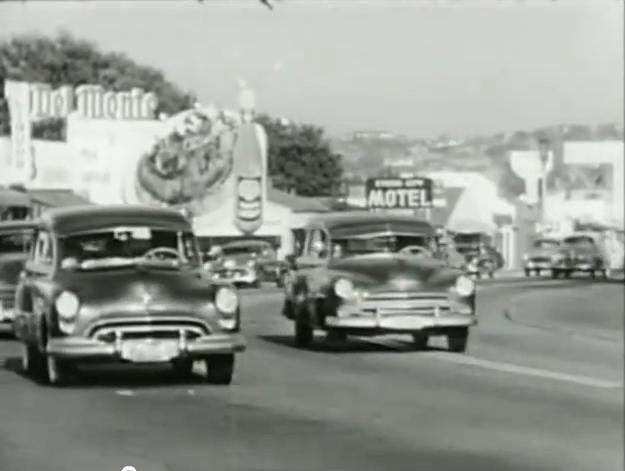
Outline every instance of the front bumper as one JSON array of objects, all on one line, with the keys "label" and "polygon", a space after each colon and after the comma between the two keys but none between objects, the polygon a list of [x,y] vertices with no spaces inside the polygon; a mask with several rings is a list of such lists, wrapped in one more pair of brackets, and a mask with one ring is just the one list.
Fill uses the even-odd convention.
[{"label": "front bumper", "polygon": [[478,324],[476,314],[460,313],[449,311],[424,315],[416,312],[410,312],[387,314],[382,314],[378,312],[373,313],[355,310],[348,307],[338,309],[337,316],[329,316],[325,318],[325,326],[332,328],[366,330],[385,332],[412,332],[421,330],[457,327],[467,327]]},{"label": "front bumper", "polygon": [[[241,352],[246,349],[245,338],[240,334],[214,334],[206,336],[198,337],[194,339],[179,339],[157,340],[152,343],[156,346],[166,343],[170,344],[175,341],[175,345],[169,345],[169,353],[165,359],[161,355],[154,362],[169,361],[180,358],[198,358],[213,354],[225,354]],[[75,337],[54,338],[49,340],[46,351],[50,355],[58,357],[78,359],[96,359],[116,361],[136,361],[126,356],[125,344],[130,342],[119,339],[111,343],[83,337]],[[140,362],[153,362],[148,360]]]},{"label": "front bumper", "polygon": [[213,272],[210,277],[215,281],[217,281],[232,284],[244,284],[251,285],[259,282],[259,278],[258,273],[254,272],[245,272],[241,273],[237,272],[230,273],[226,272]]}]

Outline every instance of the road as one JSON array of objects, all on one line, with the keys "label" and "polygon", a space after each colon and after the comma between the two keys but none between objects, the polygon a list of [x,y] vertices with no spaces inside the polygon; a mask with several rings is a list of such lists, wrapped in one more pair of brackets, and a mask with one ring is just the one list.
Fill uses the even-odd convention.
[{"label": "road", "polygon": [[[19,374],[18,345],[9,339],[0,342],[0,459],[0,471],[68,471],[72,470],[117,471],[130,464],[140,471],[359,471],[390,469],[397,471],[549,470],[616,471],[623,468],[623,357],[622,324],[619,336],[584,335],[589,322],[570,302],[568,310],[555,309],[582,289],[602,313],[606,330],[613,330],[614,317],[622,316],[623,285],[590,286],[588,280],[551,282],[522,281],[485,284],[479,291],[480,323],[473,331],[468,355],[452,355],[434,346],[427,352],[411,352],[408,342],[400,338],[385,338],[375,342],[354,340],[340,347],[320,343],[313,352],[292,349],[289,323],[279,317],[279,297],[275,294],[248,294],[244,299],[248,351],[239,357],[234,385],[227,387],[175,383],[162,369],[142,368],[123,371],[112,369],[85,372],[80,384],[67,389],[52,389],[39,386]],[[564,312],[570,312],[575,332],[553,329],[553,317],[565,324]],[[510,317],[506,312],[512,304],[517,307]]]}]

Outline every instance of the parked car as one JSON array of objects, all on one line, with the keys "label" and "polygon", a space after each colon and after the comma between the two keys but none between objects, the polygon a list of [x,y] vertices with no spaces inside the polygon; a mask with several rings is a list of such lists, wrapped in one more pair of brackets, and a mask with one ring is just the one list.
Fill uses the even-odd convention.
[{"label": "parked car", "polygon": [[19,221],[12,221],[0,222],[0,325],[12,326],[14,315],[14,303],[16,287],[30,249],[35,225],[36,223],[31,220],[23,220]]},{"label": "parked car", "polygon": [[577,233],[563,238],[559,253],[554,256],[551,269],[553,278],[557,278],[561,276],[570,277],[572,274],[581,272],[589,274],[593,278],[600,274],[603,278],[608,278],[608,270],[609,264],[604,253],[602,251],[596,235],[590,234]]},{"label": "parked car", "polygon": [[287,266],[285,262],[278,260],[276,251],[270,243],[263,240],[249,239],[226,243],[221,248],[217,257],[210,262],[210,272],[213,279],[232,283],[238,286],[260,287],[261,282],[266,281],[274,282],[277,286],[282,287]]},{"label": "parked car", "polygon": [[525,254],[523,259],[524,271],[526,276],[531,276],[532,274],[539,275],[544,271],[551,272],[553,260],[558,258],[560,251],[560,240],[552,237],[541,237],[534,240],[531,245],[531,249]]},{"label": "parked car", "polygon": [[306,236],[302,256],[292,259],[292,272],[286,285],[283,315],[294,322],[295,345],[303,349],[312,346],[314,330],[326,331],[332,339],[345,340],[349,335],[368,336],[391,334],[411,334],[417,349],[425,348],[430,336],[446,336],[450,351],[462,352],[466,350],[470,326],[476,324],[475,285],[461,270],[450,268],[445,261],[429,257],[402,253],[403,248],[417,245],[429,248],[435,229],[427,222],[417,220],[413,217],[360,212],[325,215],[310,221],[306,228]]},{"label": "parked car", "polygon": [[33,248],[17,287],[15,313],[15,332],[23,346],[22,363],[26,372],[49,384],[60,385],[70,378],[77,364],[90,362],[159,363],[170,364],[174,371],[182,376],[190,374],[195,361],[203,361],[206,366],[206,381],[216,384],[229,384],[232,378],[236,353],[246,348],[240,331],[240,311],[238,294],[233,286],[212,281],[202,272],[197,243],[190,222],[177,211],[161,208],[125,205],[75,207],[51,210],[43,215],[36,229]]}]

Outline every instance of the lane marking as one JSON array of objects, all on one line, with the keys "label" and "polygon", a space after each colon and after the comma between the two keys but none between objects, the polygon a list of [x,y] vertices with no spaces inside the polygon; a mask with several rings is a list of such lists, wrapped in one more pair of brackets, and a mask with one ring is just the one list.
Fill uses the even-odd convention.
[{"label": "lane marking", "polygon": [[[615,381],[606,380],[582,375],[577,375],[503,362],[488,360],[470,356],[465,354],[458,354],[443,352],[416,352],[415,353],[426,357],[457,364],[472,366],[499,372],[519,375],[536,377],[604,389],[619,389],[624,387],[623,383]],[[402,351],[405,351],[411,347],[408,342],[403,342],[397,339],[366,339],[364,338],[360,340],[384,347]]]},{"label": "lane marking", "polygon": [[522,366],[509,363],[482,359],[466,355],[440,352],[425,352],[426,356],[453,363],[474,366],[495,371],[514,374],[537,377],[593,387],[607,389],[614,389],[623,388],[623,384],[619,382],[606,380],[582,375],[576,375],[538,368]]},{"label": "lane marking", "polygon": [[123,396],[127,396],[127,397],[131,396],[135,396],[135,392],[131,390],[123,389],[125,390],[116,390],[115,393],[116,395]]}]

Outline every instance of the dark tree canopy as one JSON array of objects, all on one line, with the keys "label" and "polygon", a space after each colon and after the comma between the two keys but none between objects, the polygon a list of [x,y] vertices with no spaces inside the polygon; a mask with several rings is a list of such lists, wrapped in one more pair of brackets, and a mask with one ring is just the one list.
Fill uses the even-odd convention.
[{"label": "dark tree canopy", "polygon": [[[91,42],[74,38],[65,32],[54,38],[49,38],[37,35],[24,35],[0,43],[0,134],[9,134],[9,123],[8,106],[4,97],[4,79],[8,79],[47,83],[55,87],[63,85],[77,86],[83,84],[98,84],[109,90],[127,90],[136,87],[157,93],[159,101],[157,113],[174,113],[193,106],[195,99],[191,93],[186,92],[167,80],[161,72],[154,68],[137,64],[122,53],[103,52]],[[64,139],[65,124],[63,119],[51,119],[35,124],[32,137],[47,139]]]},{"label": "dark tree canopy", "polygon": [[291,124],[285,125],[279,120],[274,119],[265,115],[260,115],[257,121],[264,126],[268,137],[268,173],[276,188],[286,191],[293,191],[300,196],[335,196],[340,189],[343,179],[342,157],[331,150],[329,142],[324,138],[322,129],[311,125]]}]

